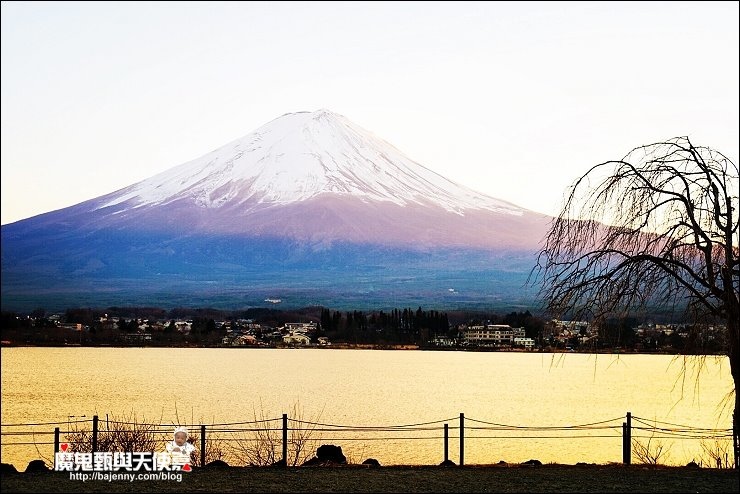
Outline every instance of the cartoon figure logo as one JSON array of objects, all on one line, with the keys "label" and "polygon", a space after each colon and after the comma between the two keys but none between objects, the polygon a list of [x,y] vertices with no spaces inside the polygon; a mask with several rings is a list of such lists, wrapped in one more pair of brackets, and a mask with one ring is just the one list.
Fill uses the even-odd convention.
[{"label": "cartoon figure logo", "polygon": [[191,469],[190,463],[191,453],[196,449],[192,444],[188,442],[188,430],[184,427],[175,427],[174,436],[173,440],[167,443],[166,448],[167,453],[170,455],[172,466],[180,467],[184,471],[190,471]]}]

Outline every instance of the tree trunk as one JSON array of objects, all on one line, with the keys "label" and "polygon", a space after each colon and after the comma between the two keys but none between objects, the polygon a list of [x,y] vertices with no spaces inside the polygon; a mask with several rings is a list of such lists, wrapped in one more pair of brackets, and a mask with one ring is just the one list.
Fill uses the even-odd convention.
[{"label": "tree trunk", "polygon": [[735,468],[738,472],[740,478],[740,389],[737,384],[740,383],[740,323],[736,311],[730,311],[730,316],[728,319],[727,333],[730,339],[730,362],[731,374],[733,378],[735,397],[735,404],[733,414],[733,420],[732,441],[733,447]]},{"label": "tree trunk", "polygon": [[737,392],[737,384],[735,384],[735,409],[732,414],[732,444],[735,451],[735,470],[740,471],[740,466],[738,466],[738,457],[740,457],[740,427],[738,424],[740,416],[740,393]]}]

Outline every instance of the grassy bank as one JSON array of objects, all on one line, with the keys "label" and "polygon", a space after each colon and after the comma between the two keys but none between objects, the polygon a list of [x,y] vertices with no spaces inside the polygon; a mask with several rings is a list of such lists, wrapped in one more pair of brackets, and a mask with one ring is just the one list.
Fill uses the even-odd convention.
[{"label": "grassy bank", "polygon": [[658,467],[611,465],[594,465],[576,466],[560,465],[518,466],[482,466],[450,467],[416,466],[368,468],[363,466],[298,468],[279,469],[234,467],[197,469],[189,473],[183,473],[182,481],[90,481],[69,480],[69,473],[56,472],[32,474],[13,474],[2,477],[2,492],[290,492],[633,492],[739,492],[738,471],[679,467]]}]

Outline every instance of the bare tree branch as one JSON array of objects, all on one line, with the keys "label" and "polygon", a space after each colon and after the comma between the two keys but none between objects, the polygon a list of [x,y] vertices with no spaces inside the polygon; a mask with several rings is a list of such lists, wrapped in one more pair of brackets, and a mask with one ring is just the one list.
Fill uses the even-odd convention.
[{"label": "bare tree branch", "polygon": [[[740,185],[738,166],[720,152],[706,147],[695,147],[686,136],[633,148],[623,159],[603,162],[592,167],[568,188],[560,214],[553,221],[530,279],[541,283],[541,293],[547,309],[553,316],[601,319],[658,306],[683,308],[686,317],[697,323],[720,319],[726,323],[731,369],[736,391],[740,375],[740,268],[739,207]],[[739,431],[740,402],[737,391],[733,429]],[[736,433],[735,443],[736,465],[740,442]]]}]

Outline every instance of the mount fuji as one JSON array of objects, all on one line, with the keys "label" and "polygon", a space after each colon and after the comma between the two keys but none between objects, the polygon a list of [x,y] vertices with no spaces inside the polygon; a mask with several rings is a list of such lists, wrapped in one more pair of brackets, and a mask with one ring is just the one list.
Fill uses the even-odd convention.
[{"label": "mount fuji", "polygon": [[267,295],[294,306],[313,304],[350,308],[396,306],[403,304],[461,307],[523,304],[532,298],[524,283],[550,218],[459,185],[411,160],[390,144],[338,114],[323,110],[285,114],[252,132],[201,157],[114,192],[79,204],[2,226],[2,310],[54,309],[80,305],[189,305],[237,308],[259,305]]}]

